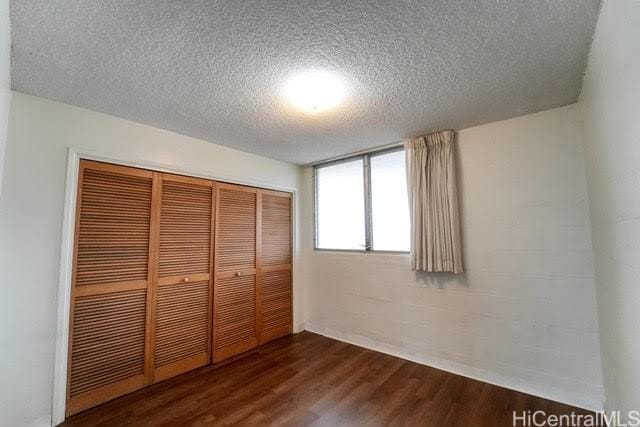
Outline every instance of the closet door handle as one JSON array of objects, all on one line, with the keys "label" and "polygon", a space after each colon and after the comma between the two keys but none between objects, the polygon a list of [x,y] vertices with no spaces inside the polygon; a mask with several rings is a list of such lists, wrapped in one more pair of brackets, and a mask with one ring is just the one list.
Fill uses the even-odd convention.
[{"label": "closet door handle", "polygon": [[183,281],[184,283],[188,283],[190,280],[190,279],[188,276],[184,278]]},{"label": "closet door handle", "polygon": [[235,275],[237,277],[239,277],[243,274],[240,272],[236,272]]}]

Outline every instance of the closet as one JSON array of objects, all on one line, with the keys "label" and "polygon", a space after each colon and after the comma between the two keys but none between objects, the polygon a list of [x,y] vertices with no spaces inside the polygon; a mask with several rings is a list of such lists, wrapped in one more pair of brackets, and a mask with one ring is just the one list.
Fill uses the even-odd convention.
[{"label": "closet", "polygon": [[221,361],[292,332],[292,199],[290,193],[274,191],[86,160],[80,162],[77,198],[71,301],[67,399],[67,415],[71,415],[129,392],[205,365]]}]

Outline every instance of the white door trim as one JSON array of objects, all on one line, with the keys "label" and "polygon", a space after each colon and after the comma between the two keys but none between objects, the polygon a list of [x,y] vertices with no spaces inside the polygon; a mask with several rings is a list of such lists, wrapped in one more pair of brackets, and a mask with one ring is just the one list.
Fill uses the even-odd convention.
[{"label": "white door trim", "polygon": [[[63,422],[65,418],[69,336],[71,283],[72,275],[76,203],[79,166],[80,159],[93,160],[163,172],[179,174],[225,182],[288,192],[292,193],[293,209],[292,225],[293,229],[293,238],[292,245],[294,258],[292,276],[294,291],[296,290],[297,250],[297,189],[284,186],[274,186],[273,184],[234,177],[216,175],[206,171],[199,171],[146,161],[142,159],[124,158],[74,147],[68,147],[62,234],[61,239],[59,279],[57,297],[57,320],[55,342],[55,353],[53,387],[52,416],[51,425],[55,426]],[[295,326],[299,320],[295,318],[297,312],[296,308],[300,301],[294,292],[293,323],[295,330],[301,329]]]}]

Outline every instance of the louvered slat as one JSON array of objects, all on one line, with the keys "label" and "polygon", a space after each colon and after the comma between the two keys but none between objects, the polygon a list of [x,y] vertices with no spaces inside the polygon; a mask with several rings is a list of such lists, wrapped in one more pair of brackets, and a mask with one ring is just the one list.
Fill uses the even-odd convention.
[{"label": "louvered slat", "polygon": [[160,232],[159,265],[159,277],[164,277],[182,275],[190,275],[200,273],[209,273],[211,258],[210,250],[211,246],[212,190],[210,183],[203,185],[167,180],[163,180],[162,186]]},{"label": "louvered slat", "polygon": [[255,316],[255,275],[219,279],[216,286],[217,300],[217,313],[216,346],[217,350],[233,345],[255,340],[256,333]]},{"label": "louvered slat", "polygon": [[147,279],[152,182],[151,177],[132,176],[108,171],[83,168],[81,199],[79,203],[79,222],[77,236],[76,270],[75,285],[80,286]]},{"label": "louvered slat", "polygon": [[155,352],[155,366],[160,367],[196,355],[208,352],[209,326],[209,282],[195,282],[160,286],[157,291],[157,306]]},{"label": "louvered slat", "polygon": [[228,271],[255,268],[256,262],[256,193],[235,188],[221,187],[218,191],[218,221],[216,254],[218,271]]},{"label": "louvered slat", "polygon": [[291,264],[292,260],[291,255],[291,200],[288,196],[282,196],[266,193],[261,194],[262,202],[262,228],[261,233],[262,239],[261,262],[262,266]]},{"label": "louvered slat", "polygon": [[261,344],[291,333],[292,329],[292,213],[291,194],[265,190],[259,190],[260,224],[261,229],[258,294],[259,322],[259,340]]},{"label": "louvered slat", "polygon": [[292,296],[291,289],[291,271],[274,271],[265,273],[261,277],[261,313],[260,315],[263,335],[268,335],[272,332],[278,330],[285,330],[291,326],[291,317],[292,313],[291,300]]},{"label": "louvered slat", "polygon": [[153,172],[138,169],[82,160],[80,166],[80,182],[76,225],[73,286],[67,413],[72,414],[144,386],[145,371],[148,273],[153,189]]},{"label": "louvered slat", "polygon": [[73,344],[71,356],[71,369],[69,394],[72,398],[80,394],[95,390],[115,382],[144,373],[146,297],[146,289],[91,296],[79,297],[75,300],[73,323]]},{"label": "louvered slat", "polygon": [[177,375],[208,363],[211,331],[210,298],[211,291],[212,223],[214,188],[211,181],[193,178],[163,174],[161,187],[158,274],[159,280],[156,284],[154,330],[154,382]]},{"label": "louvered slat", "polygon": [[217,188],[216,237],[216,280],[214,290],[214,361],[219,361],[257,346],[256,291],[257,213],[257,190],[248,187],[220,184]]}]

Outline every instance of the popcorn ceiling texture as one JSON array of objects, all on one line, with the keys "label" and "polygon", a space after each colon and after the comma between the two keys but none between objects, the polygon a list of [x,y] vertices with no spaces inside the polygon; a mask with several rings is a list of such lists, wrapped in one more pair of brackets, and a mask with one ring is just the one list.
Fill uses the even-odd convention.
[{"label": "popcorn ceiling texture", "polygon": [[[12,4],[13,69],[11,82],[14,90],[72,104],[269,157],[302,164],[397,141],[407,137],[445,128],[460,129],[576,102],[599,6],[598,0],[430,1],[415,0],[401,1],[226,1],[112,0],[21,0]],[[308,68],[334,70],[346,79],[350,92],[342,107],[311,117],[291,109],[281,95],[286,77]]]}]

